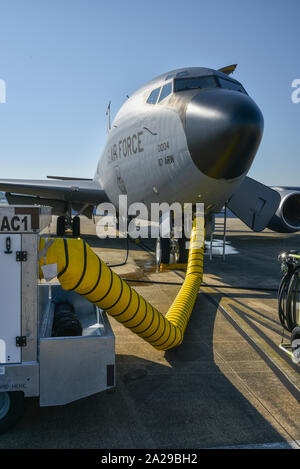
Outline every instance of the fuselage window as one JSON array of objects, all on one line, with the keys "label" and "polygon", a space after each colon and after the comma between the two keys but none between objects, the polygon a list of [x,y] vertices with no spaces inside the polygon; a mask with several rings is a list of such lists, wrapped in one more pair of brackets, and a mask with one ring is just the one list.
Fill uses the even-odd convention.
[{"label": "fuselage window", "polygon": [[161,92],[158,103],[159,102],[160,102],[164,99],[170,94],[172,93],[172,82],[169,82],[169,83],[163,86]]},{"label": "fuselage window", "polygon": [[183,91],[192,89],[207,88],[214,88],[218,87],[218,85],[214,76],[202,76],[204,77],[199,77],[180,79],[175,79],[174,82],[174,92]]},{"label": "fuselage window", "polygon": [[246,92],[242,85],[239,83],[226,79],[225,79],[218,77],[218,80],[220,84],[221,88],[224,88],[232,90],[239,91],[243,93],[247,93]]},{"label": "fuselage window", "polygon": [[158,89],[154,89],[150,94],[147,100],[147,103],[152,104],[156,104],[158,96],[159,96],[160,88],[156,88]]}]

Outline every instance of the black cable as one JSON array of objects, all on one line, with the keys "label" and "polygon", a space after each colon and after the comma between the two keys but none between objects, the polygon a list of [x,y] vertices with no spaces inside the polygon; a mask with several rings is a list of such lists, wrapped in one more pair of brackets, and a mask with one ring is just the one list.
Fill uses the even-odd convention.
[{"label": "black cable", "polygon": [[107,263],[107,264],[110,268],[112,267],[116,267],[125,265],[127,263],[129,255],[129,239],[127,235],[126,240],[126,251],[125,260],[123,262],[116,264],[111,264]]},{"label": "black cable", "polygon": [[[264,287],[230,286],[226,286],[211,284],[202,283],[202,286],[217,288],[233,289],[244,290],[271,292],[277,292],[279,288],[275,287]],[[171,285],[177,285],[181,286],[183,282],[170,282],[158,281],[148,280],[136,279],[124,278],[122,279],[129,282],[146,283],[154,284]],[[154,258],[154,254],[152,249],[141,241],[140,240],[139,246],[149,253]],[[172,271],[177,275],[184,279],[177,271]]]},{"label": "black cable", "polygon": [[288,264],[288,270],[281,280],[278,291],[278,311],[279,319],[284,329],[288,330],[290,333],[298,325],[297,320],[297,297],[299,293],[300,279],[299,275],[300,269],[299,265],[295,267],[291,264]]},{"label": "black cable", "polygon": [[[202,283],[202,286],[214,288],[232,289],[239,290],[264,291],[262,292],[277,292],[279,288],[273,287],[261,287],[241,286],[237,286],[221,285]],[[124,277],[120,277],[124,280],[129,282],[144,283],[164,285],[175,285],[181,286],[184,282],[177,282],[157,281],[145,279],[133,279]],[[112,264],[106,263],[110,267],[115,267],[122,266],[126,264],[129,256],[129,240],[134,241],[127,235],[126,242],[126,253],[125,260],[121,263],[116,264]],[[139,243],[139,246],[145,250],[153,256],[154,256],[153,251],[147,246],[142,242]],[[173,272],[181,277],[181,275],[175,271]]]}]

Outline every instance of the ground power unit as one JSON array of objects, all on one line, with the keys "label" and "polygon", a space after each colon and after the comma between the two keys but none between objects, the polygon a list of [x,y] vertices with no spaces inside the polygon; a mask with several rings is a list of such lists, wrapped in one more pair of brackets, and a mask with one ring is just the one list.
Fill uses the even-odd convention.
[{"label": "ground power unit", "polygon": [[65,290],[57,283],[38,281],[38,250],[41,236],[49,236],[49,228],[51,221],[51,208],[36,206],[2,206],[0,208],[0,297],[1,301],[0,314],[0,433],[8,430],[22,415],[25,397],[38,397],[41,406],[52,406],[63,405],[115,386],[115,338],[106,314],[102,310],[74,292]]}]

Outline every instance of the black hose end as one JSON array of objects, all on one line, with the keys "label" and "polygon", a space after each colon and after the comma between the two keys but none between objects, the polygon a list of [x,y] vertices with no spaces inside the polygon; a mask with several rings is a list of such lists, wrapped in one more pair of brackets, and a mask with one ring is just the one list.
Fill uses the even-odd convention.
[{"label": "black hose end", "polygon": [[54,317],[52,331],[52,337],[59,337],[82,336],[82,325],[78,319],[75,315],[73,306],[69,303],[59,303],[55,305]]}]

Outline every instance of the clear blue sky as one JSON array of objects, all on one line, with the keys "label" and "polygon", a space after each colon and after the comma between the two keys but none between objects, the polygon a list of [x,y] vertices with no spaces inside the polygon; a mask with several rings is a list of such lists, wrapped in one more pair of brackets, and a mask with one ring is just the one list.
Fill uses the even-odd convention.
[{"label": "clear blue sky", "polygon": [[171,0],[129,0],[125,1],[79,0],[0,0],[0,79],[5,80],[7,87],[7,103],[0,105],[0,139],[1,177],[44,178],[47,174],[92,177],[106,138],[106,106],[111,99],[113,116],[126,98],[145,82],[157,75],[172,69],[187,66],[202,66],[215,68],[234,63],[239,63],[234,77],[240,80],[262,110],[265,120],[264,138],[249,175],[267,184],[300,185],[300,104],[291,103],[292,81],[300,76],[299,40],[300,36],[300,0]]}]

